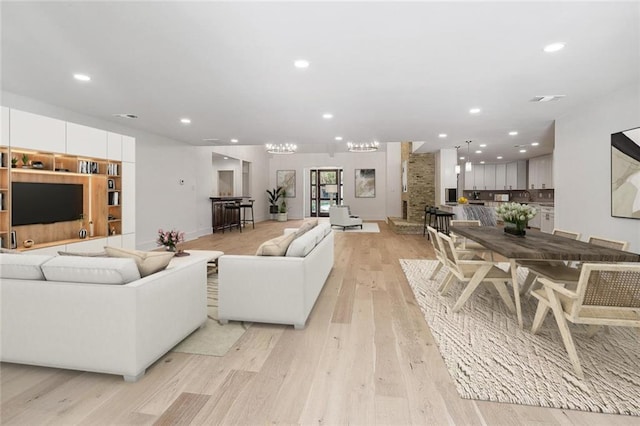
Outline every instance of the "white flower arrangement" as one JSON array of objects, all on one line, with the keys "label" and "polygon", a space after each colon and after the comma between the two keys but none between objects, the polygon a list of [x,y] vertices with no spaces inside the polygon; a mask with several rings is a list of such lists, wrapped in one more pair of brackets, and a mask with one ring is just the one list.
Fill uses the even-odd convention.
[{"label": "white flower arrangement", "polygon": [[518,229],[524,229],[529,220],[533,219],[537,213],[536,209],[528,205],[525,205],[515,202],[503,203],[495,209],[497,216],[505,222],[516,224]]}]

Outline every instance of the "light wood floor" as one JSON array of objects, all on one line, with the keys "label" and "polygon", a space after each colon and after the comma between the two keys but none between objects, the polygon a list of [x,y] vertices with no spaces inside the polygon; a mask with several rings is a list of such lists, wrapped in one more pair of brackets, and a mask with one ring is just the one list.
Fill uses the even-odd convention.
[{"label": "light wood floor", "polygon": [[[381,233],[336,233],[335,265],[304,330],[295,330],[290,326],[253,324],[224,358],[170,352],[156,362],[138,383],[126,383],[118,376],[9,364],[1,364],[1,423],[27,425],[54,424],[312,424],[335,425],[341,424],[490,425],[542,424],[549,425],[640,424],[637,418],[460,399],[398,263],[400,258],[434,258],[429,244],[422,236],[393,234],[384,222],[379,222]],[[221,250],[227,253],[252,254],[263,240],[281,234],[283,228],[297,226],[300,221],[258,223],[255,229],[207,236],[187,244],[185,248]]]}]

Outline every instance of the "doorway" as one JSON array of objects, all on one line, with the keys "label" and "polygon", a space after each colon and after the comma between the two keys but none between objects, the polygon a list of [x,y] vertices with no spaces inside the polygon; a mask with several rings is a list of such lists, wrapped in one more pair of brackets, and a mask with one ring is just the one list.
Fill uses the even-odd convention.
[{"label": "doorway", "polygon": [[329,209],[331,205],[341,204],[343,197],[343,176],[342,169],[310,169],[310,192],[309,209],[311,217],[329,217]]}]

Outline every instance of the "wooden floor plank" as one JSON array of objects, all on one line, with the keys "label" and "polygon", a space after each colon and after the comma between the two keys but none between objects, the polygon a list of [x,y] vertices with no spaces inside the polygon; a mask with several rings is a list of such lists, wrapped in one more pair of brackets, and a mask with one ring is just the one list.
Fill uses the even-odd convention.
[{"label": "wooden floor plank", "polygon": [[154,423],[154,426],[166,426],[180,424],[189,425],[206,403],[211,397],[210,395],[206,395],[189,393],[181,393],[178,397],[164,412]]}]

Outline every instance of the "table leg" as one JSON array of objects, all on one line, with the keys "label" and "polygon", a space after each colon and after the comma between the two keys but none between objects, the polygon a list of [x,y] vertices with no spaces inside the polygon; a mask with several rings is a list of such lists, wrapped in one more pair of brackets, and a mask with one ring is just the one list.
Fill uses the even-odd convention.
[{"label": "table leg", "polygon": [[516,306],[516,312],[517,316],[518,324],[521,329],[523,328],[523,321],[521,307],[519,286],[517,276],[517,265],[515,259],[510,259],[510,267],[512,278],[512,282],[514,297],[514,302]]}]

